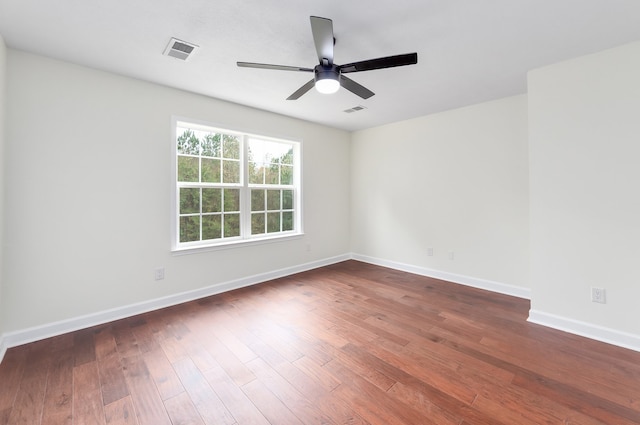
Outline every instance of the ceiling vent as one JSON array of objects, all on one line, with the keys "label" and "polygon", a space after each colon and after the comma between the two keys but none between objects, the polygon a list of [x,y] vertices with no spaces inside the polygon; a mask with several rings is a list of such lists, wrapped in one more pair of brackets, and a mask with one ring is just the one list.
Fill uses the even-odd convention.
[{"label": "ceiling vent", "polygon": [[352,108],[344,110],[345,113],[351,113],[360,111],[366,109],[364,106],[359,105]]},{"label": "ceiling vent", "polygon": [[191,57],[198,47],[197,45],[173,38],[172,38],[164,51],[164,55],[186,61]]}]

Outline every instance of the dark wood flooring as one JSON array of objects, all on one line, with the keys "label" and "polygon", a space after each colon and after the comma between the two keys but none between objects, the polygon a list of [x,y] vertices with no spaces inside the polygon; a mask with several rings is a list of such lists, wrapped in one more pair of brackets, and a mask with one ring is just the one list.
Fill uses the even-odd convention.
[{"label": "dark wood flooring", "polygon": [[348,260],[335,265],[10,349],[0,365],[0,424],[130,424],[151,425],[176,424],[276,425],[299,424],[369,424],[374,425],[459,424],[525,425],[532,424],[640,424],[640,353],[631,351],[527,323],[528,301]]}]

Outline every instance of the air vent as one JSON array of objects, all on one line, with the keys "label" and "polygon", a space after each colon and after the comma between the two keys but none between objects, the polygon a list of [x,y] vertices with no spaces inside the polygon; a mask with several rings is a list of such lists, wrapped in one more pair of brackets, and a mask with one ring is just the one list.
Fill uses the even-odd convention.
[{"label": "air vent", "polygon": [[164,55],[186,61],[191,57],[198,47],[197,45],[176,39],[172,38],[164,52]]},{"label": "air vent", "polygon": [[366,107],[359,105],[357,106],[356,106],[346,110],[343,111],[346,113],[351,113],[360,111],[366,109]]}]

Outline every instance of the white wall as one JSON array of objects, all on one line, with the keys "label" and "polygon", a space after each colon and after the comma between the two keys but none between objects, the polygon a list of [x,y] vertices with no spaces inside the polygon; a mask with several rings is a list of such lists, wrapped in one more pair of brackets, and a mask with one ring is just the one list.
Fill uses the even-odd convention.
[{"label": "white wall", "polygon": [[[527,115],[526,96],[522,95],[356,132],[352,136],[352,194],[351,215],[352,251],[375,262],[471,284],[478,283],[491,289],[522,295],[527,295],[528,279],[528,204]],[[428,247],[434,248],[434,256],[428,256]],[[449,259],[449,251],[454,251],[454,260]]]},{"label": "white wall", "polygon": [[[205,97],[15,51],[8,50],[7,156],[5,213],[7,222],[2,320],[5,332],[13,332],[162,297],[345,255],[349,252],[349,133]],[[194,118],[227,127],[303,140],[304,238],[256,246],[177,256],[170,255],[171,115]],[[155,282],[153,269],[162,266],[166,268],[166,280]]]},{"label": "white wall", "polygon": [[[0,286],[0,331],[12,333],[125,306],[269,273],[342,257],[351,250],[356,258],[508,293],[532,298],[531,320],[640,350],[640,313],[635,306],[640,298],[640,272],[634,264],[640,253],[640,199],[637,194],[640,121],[640,43],[636,43],[530,72],[528,94],[347,134],[346,132],[8,49],[4,76],[5,46],[0,41],[0,83],[7,79],[7,92],[0,103],[5,110],[4,144],[3,171],[5,235],[0,235],[4,264]],[[179,115],[230,127],[303,140],[303,168],[305,237],[291,241],[183,256],[169,254],[171,115]],[[591,285],[606,288],[608,304],[592,304],[588,298]],[[153,268],[166,267],[166,280],[153,281]]]},{"label": "white wall", "polygon": [[[5,311],[3,296],[4,268],[3,266],[4,232],[5,221],[4,218],[4,191],[5,159],[4,155],[5,135],[5,114],[6,92],[6,63],[7,49],[1,34],[0,36],[0,312]],[[4,326],[4,322],[3,315],[0,313],[0,360],[4,352],[2,338]]]},{"label": "white wall", "polygon": [[[529,96],[531,222],[531,264],[532,316],[536,321],[558,327],[564,326],[599,339],[623,342],[627,333],[629,344],[640,350],[640,270],[638,263],[640,250],[640,42],[531,71],[528,76]],[[590,287],[606,288],[607,303],[603,305],[590,302]]]}]

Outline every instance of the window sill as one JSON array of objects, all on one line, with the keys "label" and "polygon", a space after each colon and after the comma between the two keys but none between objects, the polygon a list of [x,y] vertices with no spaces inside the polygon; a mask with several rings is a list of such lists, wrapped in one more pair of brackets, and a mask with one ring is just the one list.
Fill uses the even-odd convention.
[{"label": "window sill", "polygon": [[296,234],[291,234],[261,238],[249,239],[238,241],[234,241],[225,243],[221,243],[213,245],[206,245],[182,248],[173,248],[171,251],[172,255],[177,256],[195,254],[206,252],[232,249],[274,243],[283,242],[302,238],[305,233],[294,233]]}]

